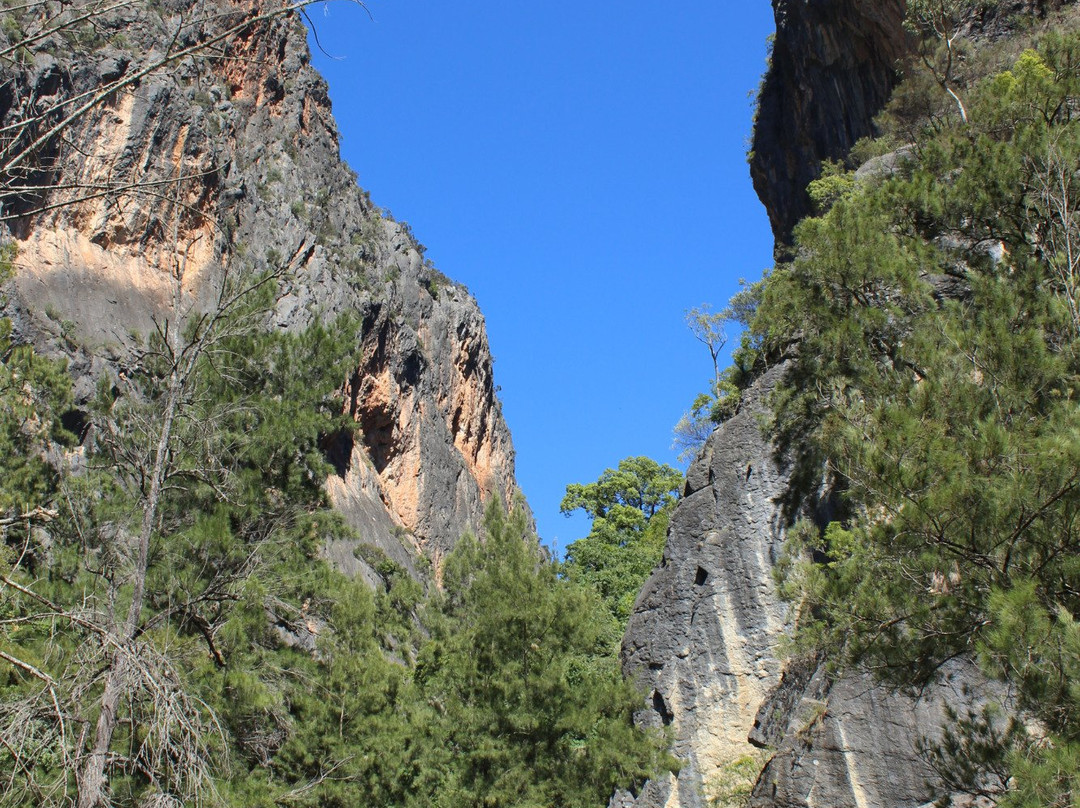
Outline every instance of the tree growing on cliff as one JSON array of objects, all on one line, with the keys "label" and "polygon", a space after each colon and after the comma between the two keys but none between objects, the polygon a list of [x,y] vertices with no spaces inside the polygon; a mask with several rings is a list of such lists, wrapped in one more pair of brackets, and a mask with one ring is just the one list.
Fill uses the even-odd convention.
[{"label": "tree growing on cliff", "polygon": [[961,86],[967,80],[959,73],[967,54],[963,33],[965,26],[976,15],[997,4],[996,0],[907,0],[905,27],[919,39],[916,52],[921,63],[941,90],[947,94],[954,104],[962,122],[968,123],[968,110],[961,95]]},{"label": "tree growing on cliff", "polygon": [[[684,413],[673,429],[673,448],[677,450],[679,462],[688,462],[699,452],[716,426],[734,414],[740,400],[739,389],[735,381],[742,370],[739,366],[721,371],[719,361],[720,354],[727,342],[726,327],[734,324],[747,329],[759,302],[761,282],[752,284],[740,279],[740,291],[731,297],[727,306],[722,311],[713,313],[707,303],[686,312],[686,322],[695,338],[707,347],[713,364],[714,375],[709,392],[699,394],[695,399],[690,410]],[[735,353],[743,358],[756,351],[748,344]]]},{"label": "tree growing on cliff", "polygon": [[[839,517],[822,532],[807,524],[794,533],[801,549],[789,580],[803,604],[799,643],[830,654],[838,666],[863,666],[904,686],[919,687],[934,679],[947,661],[965,656],[1010,688],[1017,707],[1039,720],[1036,734],[1017,724],[1006,732],[984,721],[959,721],[946,749],[931,750],[932,762],[953,761],[949,783],[977,795],[990,790],[1000,806],[1075,805],[1080,767],[1080,563],[1080,423],[1075,402],[1080,395],[1073,251],[1078,190],[1070,178],[1080,154],[1075,132],[1080,34],[1051,33],[1007,69],[971,88],[969,121],[923,132],[913,164],[901,174],[855,185],[824,214],[797,227],[798,258],[769,277],[756,329],[772,352],[799,345],[791,374],[774,399],[777,431],[811,441],[814,466],[842,496]],[[961,760],[955,750],[978,749],[978,759]]]},{"label": "tree growing on cliff", "polygon": [[12,666],[0,695],[0,766],[16,797],[41,805],[75,805],[86,808],[150,799],[200,803],[213,793],[229,743],[221,722],[207,706],[205,660],[222,669],[232,652],[224,630],[239,603],[267,582],[261,575],[278,558],[296,551],[315,556],[326,467],[318,448],[320,436],[345,427],[332,403],[348,355],[343,328],[331,331],[315,326],[297,337],[271,331],[264,324],[286,266],[273,273],[249,274],[227,267],[214,306],[199,311],[185,301],[187,245],[178,245],[172,272],[176,299],[146,349],[113,388],[102,389],[92,419],[84,471],[53,480],[51,504],[56,512],[48,535],[24,530],[18,552],[7,552],[1,585],[4,592],[4,659]]}]

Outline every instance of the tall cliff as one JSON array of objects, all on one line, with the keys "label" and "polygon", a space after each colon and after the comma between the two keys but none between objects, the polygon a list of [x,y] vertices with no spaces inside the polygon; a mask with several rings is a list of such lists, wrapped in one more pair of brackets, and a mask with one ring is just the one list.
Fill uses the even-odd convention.
[{"label": "tall cliff", "polygon": [[[324,82],[310,65],[306,26],[283,4],[170,0],[146,8],[124,4],[91,8],[90,27],[77,20],[51,34],[32,13],[4,22],[3,45],[19,57],[5,61],[0,89],[0,119],[5,127],[3,213],[18,248],[17,271],[6,305],[17,339],[69,358],[81,407],[101,379],[125,373],[158,318],[206,304],[227,273],[289,269],[276,303],[276,325],[291,331],[347,312],[355,319],[356,368],[342,383],[342,406],[359,424],[355,436],[328,436],[325,448],[337,471],[328,482],[330,498],[362,537],[411,570],[421,555],[437,563],[465,529],[477,526],[486,500],[514,496],[514,452],[496,394],[483,319],[471,295],[433,268],[406,226],[383,216],[339,157],[338,136]],[[339,566],[374,580],[375,573],[349,545],[327,548]]]},{"label": "tall cliff", "polygon": [[[782,364],[761,375],[745,393],[738,413],[715,430],[688,472],[685,493],[672,518],[663,560],[639,596],[623,644],[623,667],[645,687],[648,702],[638,720],[671,727],[674,753],[685,763],[676,778],[649,783],[639,795],[618,794],[612,805],[646,808],[749,804],[755,808],[901,808],[922,807],[948,790],[919,747],[940,738],[952,708],[958,713],[1005,696],[969,663],[955,661],[944,669],[939,681],[915,697],[891,690],[868,676],[852,674],[837,678],[817,659],[786,659],[786,640],[798,615],[778,595],[773,573],[792,513],[820,518],[827,509],[818,492],[794,489],[792,461],[761,428],[771,389],[785,377]],[[843,159],[857,139],[874,134],[873,122],[898,82],[897,69],[914,45],[903,28],[904,2],[861,3],[848,0],[773,0],[777,29],[772,61],[760,95],[751,162],[752,177],[772,223],[779,248],[789,243],[793,226],[810,211],[806,185],[819,174],[822,159]],[[966,32],[977,40],[1006,37],[1016,21],[1051,4],[1004,3],[966,22]]]},{"label": "tall cliff", "polygon": [[754,187],[767,210],[776,239],[786,243],[796,222],[811,211],[805,187],[818,176],[822,161],[842,159],[858,139],[871,133],[874,118],[888,99],[897,81],[897,66],[910,49],[909,37],[904,28],[905,0],[866,3],[859,0],[773,0],[776,29],[769,69],[762,83],[752,141],[750,165]]}]

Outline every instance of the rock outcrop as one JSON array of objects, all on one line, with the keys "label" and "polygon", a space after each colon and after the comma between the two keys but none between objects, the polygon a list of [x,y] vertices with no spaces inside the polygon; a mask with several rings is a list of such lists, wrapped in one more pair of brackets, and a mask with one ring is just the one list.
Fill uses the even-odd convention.
[{"label": "rock outcrop", "polygon": [[[866,675],[854,673],[838,678],[816,660],[785,660],[784,642],[795,616],[778,595],[772,572],[793,512],[818,518],[826,510],[815,492],[797,491],[786,461],[760,426],[768,394],[785,372],[779,366],[764,374],[746,393],[738,413],[714,432],[688,473],[685,495],[673,514],[663,560],[638,598],[623,644],[624,669],[645,688],[647,703],[638,720],[645,724],[671,727],[674,754],[685,764],[677,776],[648,783],[639,794],[617,794],[611,805],[621,808],[694,808],[735,804],[763,808],[918,808],[942,796],[948,789],[920,750],[940,739],[951,720],[947,708],[961,714],[1006,696],[971,664],[956,660],[944,669],[939,680],[916,695],[894,691]],[[868,3],[851,0],[773,0],[778,27],[771,65],[761,92],[750,167],[755,186],[768,211],[779,248],[787,244],[795,223],[810,211],[806,188],[826,159],[842,159],[859,138],[873,134],[873,119],[888,100],[897,80],[896,68],[912,47],[903,25],[905,0]],[[971,18],[968,33],[990,41],[1005,36],[1022,16],[1061,4],[1017,1]],[[882,171],[904,158],[901,150],[868,170]]]},{"label": "rock outcrop", "polygon": [[[760,426],[769,393],[784,375],[785,365],[768,371],[745,393],[739,412],[715,431],[688,472],[684,496],[673,514],[663,559],[638,598],[623,643],[623,667],[646,690],[647,706],[636,718],[642,725],[671,727],[674,755],[684,763],[677,777],[647,783],[640,795],[618,794],[612,804],[621,808],[696,808],[734,804],[723,799],[741,790],[754,808],[916,808],[940,796],[945,786],[920,751],[920,743],[936,741],[949,721],[947,706],[961,715],[1003,695],[970,664],[956,661],[917,697],[895,691],[864,674],[831,677],[817,660],[786,660],[785,643],[795,616],[779,594],[772,572],[782,551],[792,473]],[[812,516],[827,509],[809,496],[801,511]]]},{"label": "rock outcrop", "polygon": [[[357,367],[343,383],[343,405],[360,425],[355,437],[328,437],[327,452],[338,472],[328,481],[330,497],[366,541],[411,570],[421,555],[437,563],[466,528],[476,528],[489,498],[511,499],[515,490],[513,447],[496,395],[484,321],[468,290],[444,277],[428,262],[408,227],[383,216],[339,158],[338,137],[324,82],[308,62],[307,30],[297,15],[268,3],[169,0],[151,6],[121,4],[95,20],[93,45],[68,47],[69,38],[35,43],[33,58],[4,68],[0,121],[29,143],[76,105],[109,87],[113,90],[38,145],[32,164],[6,173],[2,203],[18,248],[18,271],[6,305],[17,339],[69,357],[81,401],[91,396],[100,377],[122,373],[157,319],[208,304],[227,275],[289,268],[273,315],[279,328],[295,330],[348,313],[356,322]],[[331,546],[327,552],[343,569],[376,579],[352,546]],[[30,129],[10,126],[37,117]],[[6,141],[5,159],[16,153]]]},{"label": "rock outcrop", "polygon": [[765,409],[765,398],[784,370],[776,367],[747,391],[740,412],[714,432],[688,472],[684,495],[673,514],[663,559],[638,598],[623,644],[623,667],[646,689],[650,708],[638,717],[645,724],[673,728],[673,753],[685,763],[677,779],[648,785],[635,806],[705,806],[733,763],[756,753],[748,739],[760,704],[781,679],[782,665],[777,643],[789,621],[789,608],[778,595],[771,573],[783,543],[784,526],[777,500],[787,488],[788,470],[778,466],[771,446],[762,433],[757,418]]},{"label": "rock outcrop", "polygon": [[[915,41],[904,25],[907,0],[773,0],[776,31],[768,68],[760,89],[751,147],[750,172],[756,192],[766,208],[778,246],[789,244],[794,225],[812,211],[806,188],[820,173],[821,162],[843,160],[859,139],[876,134],[873,121],[889,99],[913,53]],[[1071,0],[1008,0],[983,6],[974,3],[963,25],[964,35],[974,40],[993,41],[1027,26],[1033,16],[1041,17]]]},{"label": "rock outcrop", "polygon": [[749,801],[750,808],[879,808],[916,808],[948,791],[920,749],[941,740],[943,728],[952,724],[948,709],[961,716],[980,708],[990,695],[1000,700],[1005,695],[983,677],[972,663],[958,660],[948,665],[937,682],[917,698],[893,691],[866,674],[846,676],[835,682],[820,669],[810,672],[795,665],[785,673],[784,681],[761,706],[750,736],[752,743],[776,750],[759,777]]},{"label": "rock outcrop", "polygon": [[873,119],[885,104],[896,84],[898,63],[910,52],[911,43],[903,25],[906,0],[882,0],[870,3],[859,0],[773,0],[776,28],[770,63],[759,94],[750,163],[754,187],[766,207],[777,242],[786,243],[795,224],[811,211],[806,186],[818,176],[822,161],[843,159],[857,140],[872,133]]}]

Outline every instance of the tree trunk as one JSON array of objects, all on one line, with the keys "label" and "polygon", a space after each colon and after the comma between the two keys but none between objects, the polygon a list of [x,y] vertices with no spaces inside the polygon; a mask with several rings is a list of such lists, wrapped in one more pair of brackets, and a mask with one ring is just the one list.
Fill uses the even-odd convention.
[{"label": "tree trunk", "polygon": [[127,616],[116,642],[100,702],[100,710],[96,725],[93,745],[78,775],[78,793],[77,808],[104,808],[108,803],[105,798],[107,757],[117,722],[117,712],[130,665],[129,655],[135,652],[132,644],[137,632],[144,599],[149,557],[149,543],[156,521],[168,459],[172,427],[187,374],[175,366],[170,379],[151,479],[151,486],[143,510],[143,516],[138,541],[138,554],[133,575],[133,593]]}]

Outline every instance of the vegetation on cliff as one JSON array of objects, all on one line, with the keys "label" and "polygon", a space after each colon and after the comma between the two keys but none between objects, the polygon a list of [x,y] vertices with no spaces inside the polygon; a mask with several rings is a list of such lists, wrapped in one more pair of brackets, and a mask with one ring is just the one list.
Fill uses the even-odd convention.
[{"label": "vegetation on cliff", "polygon": [[[7,318],[0,325],[0,805],[70,806],[289,805],[501,806],[605,805],[614,788],[632,786],[666,765],[662,736],[634,729],[631,716],[643,699],[621,676],[611,647],[608,612],[589,588],[558,574],[520,513],[502,514],[495,490],[479,539],[469,537],[421,582],[355,533],[326,504],[327,452],[352,442],[359,428],[340,392],[357,371],[357,323],[310,306],[311,317],[282,326],[276,304],[307,282],[298,265],[338,236],[328,218],[287,253],[272,247],[257,251],[233,239],[244,182],[219,206],[226,165],[197,161],[228,137],[229,112],[247,89],[252,44],[279,23],[273,50],[286,50],[283,20],[305,4],[271,3],[250,8],[228,3],[58,3],[42,0],[6,8],[0,32],[0,119],[1,283],[10,278],[15,257],[7,228],[24,238],[44,211],[74,229],[81,203],[103,199],[114,209],[148,214],[92,242],[103,251],[130,236],[147,274],[162,277],[165,290],[150,339],[128,333],[94,371],[102,381],[92,401],[76,400],[66,364],[15,340]],[[101,120],[156,82],[175,82],[179,138],[174,151],[158,127],[145,161],[123,139],[104,145],[108,176],[87,178],[70,167],[91,152],[80,126]],[[338,538],[355,547],[379,580],[376,589],[340,574],[322,554]],[[57,338],[30,333],[49,349],[83,358],[97,350],[63,322]],[[280,100],[288,84],[270,63],[258,90]],[[284,175],[274,166],[250,196],[268,204]],[[373,235],[358,231],[350,251],[373,265]],[[421,344],[410,373],[429,360]],[[286,142],[282,152],[292,163],[300,151]],[[397,306],[392,288],[380,305]],[[222,79],[220,67],[243,67]],[[293,202],[293,220],[307,210]],[[382,282],[397,280],[393,264]]]},{"label": "vegetation on cliff", "polygon": [[960,716],[944,741],[925,753],[954,791],[988,795],[1012,806],[1075,805],[1080,767],[1080,547],[1080,428],[1076,402],[1080,392],[1080,185],[1076,173],[1080,160],[1080,33],[1063,23],[1001,69],[961,85],[951,71],[903,86],[888,115],[886,138],[859,148],[878,157],[855,176],[836,168],[810,189],[821,213],[797,226],[792,259],[769,274],[738,358],[741,368],[790,359],[793,369],[773,400],[777,441],[800,463],[807,492],[821,480],[821,468],[839,504],[835,519],[823,528],[803,521],[794,532],[784,583],[802,605],[797,647],[825,651],[837,667],[864,666],[903,686],[919,687],[955,656],[975,657],[986,674],[1007,683],[1016,700],[1004,711]]},{"label": "vegetation on cliff", "polygon": [[465,536],[443,566],[443,586],[429,592],[387,559],[376,564],[385,583],[378,593],[335,572],[319,554],[325,541],[349,532],[326,506],[322,483],[330,470],[319,449],[322,436],[350,428],[334,398],[348,358],[345,322],[291,336],[265,327],[273,279],[254,275],[210,315],[167,323],[122,387],[102,389],[79,452],[56,460],[75,439],[61,427],[71,388],[62,366],[23,348],[3,347],[3,437],[18,448],[0,457],[0,501],[4,507],[0,624],[0,769],[4,805],[469,805],[603,805],[614,788],[641,782],[665,763],[662,737],[635,729],[630,718],[642,698],[622,677],[611,647],[608,613],[591,590],[563,576],[541,554],[522,510],[506,516],[493,501],[484,522],[484,542]]}]

